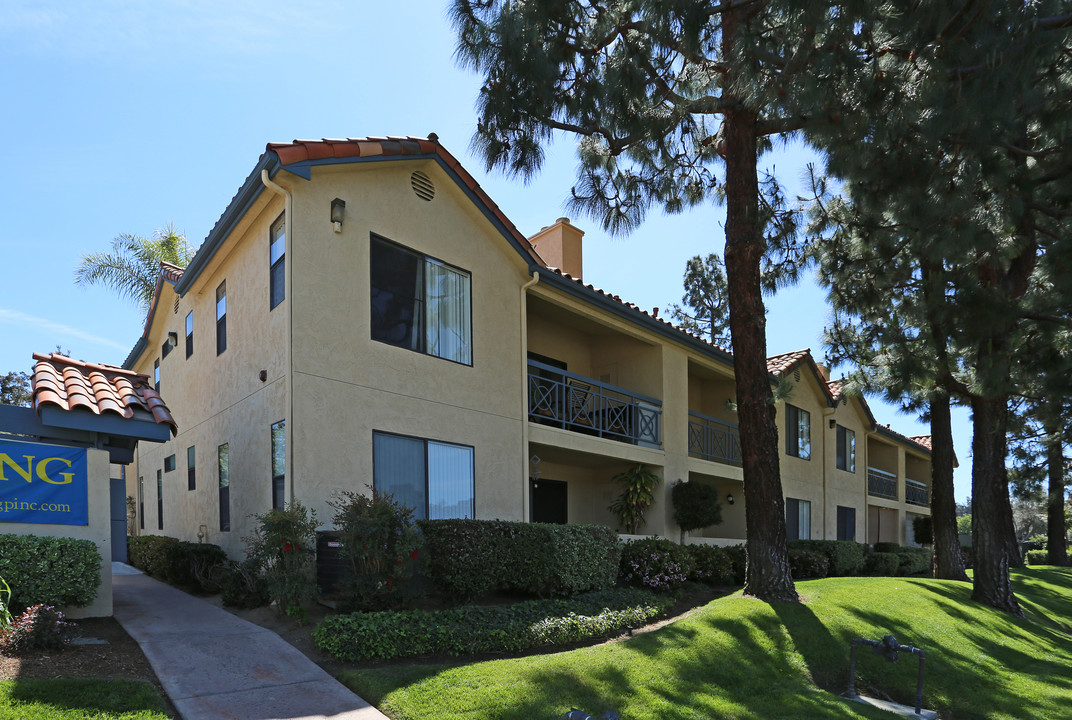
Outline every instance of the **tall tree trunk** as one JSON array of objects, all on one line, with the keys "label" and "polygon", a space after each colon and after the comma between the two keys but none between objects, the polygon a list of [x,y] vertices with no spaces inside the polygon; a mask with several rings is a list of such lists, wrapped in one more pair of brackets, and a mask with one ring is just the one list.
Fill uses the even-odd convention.
[{"label": "tall tree trunk", "polygon": [[1014,563],[1010,555],[1009,536],[1015,539],[1005,466],[1006,458],[1007,398],[977,397],[972,398],[973,419],[972,506],[974,565],[974,578],[972,599],[1018,616],[1024,616],[1011,587],[1010,568]]},{"label": "tall tree trunk", "polygon": [[[785,507],[779,473],[776,413],[766,363],[765,313],[760,282],[760,263],[766,248],[758,211],[757,142],[755,114],[742,108],[726,114],[724,155],[726,163],[726,245],[725,256],[731,336],[734,359],[746,507],[747,566],[744,593],[769,602],[799,602],[790,571],[786,534]],[[738,27],[742,19],[741,9],[723,12],[722,57],[739,57],[733,46],[739,41]],[[734,78],[728,77],[725,87],[732,87]]]},{"label": "tall tree trunk", "polygon": [[1047,564],[1064,566],[1068,564],[1065,515],[1065,460],[1063,452],[1062,434],[1059,422],[1046,423],[1047,440],[1048,499],[1047,506]]},{"label": "tall tree trunk", "polygon": [[954,457],[951,426],[950,399],[947,394],[931,398],[929,405],[931,429],[931,472],[932,486],[931,513],[936,565],[935,577],[939,579],[969,581],[964,566],[957,529],[953,474],[954,466]]}]

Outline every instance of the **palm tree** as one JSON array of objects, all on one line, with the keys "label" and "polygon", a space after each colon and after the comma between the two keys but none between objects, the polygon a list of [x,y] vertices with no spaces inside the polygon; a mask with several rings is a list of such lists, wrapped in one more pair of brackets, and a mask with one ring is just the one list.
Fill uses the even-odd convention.
[{"label": "palm tree", "polygon": [[151,238],[145,238],[131,234],[123,234],[112,240],[112,253],[93,253],[84,255],[75,271],[75,284],[81,286],[99,284],[111,287],[122,297],[129,297],[147,314],[151,306],[160,272],[160,262],[166,262],[185,268],[194,255],[184,234],[176,232],[170,224],[163,229],[155,231]]}]

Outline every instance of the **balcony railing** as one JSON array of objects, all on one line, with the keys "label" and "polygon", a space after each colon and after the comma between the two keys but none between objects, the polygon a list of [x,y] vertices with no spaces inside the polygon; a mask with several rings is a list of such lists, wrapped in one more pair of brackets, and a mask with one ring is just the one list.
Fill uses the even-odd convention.
[{"label": "balcony railing", "polygon": [[702,459],[736,465],[742,465],[741,447],[739,431],[737,426],[700,413],[689,411],[688,448],[690,455],[698,456]]},{"label": "balcony railing", "polygon": [[898,498],[897,487],[897,475],[874,468],[868,466],[867,470],[868,484],[868,495],[896,500]]},{"label": "balcony railing", "polygon": [[595,436],[652,448],[661,448],[661,401],[560,369],[550,365],[529,360],[529,419],[535,422]]},{"label": "balcony railing", "polygon": [[929,506],[929,489],[925,484],[909,479],[905,479],[905,502],[909,504],[924,506]]}]

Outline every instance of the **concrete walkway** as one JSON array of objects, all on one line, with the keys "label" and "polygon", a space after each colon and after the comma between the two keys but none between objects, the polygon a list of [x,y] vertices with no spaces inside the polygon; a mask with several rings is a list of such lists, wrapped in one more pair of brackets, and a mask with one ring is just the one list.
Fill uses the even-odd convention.
[{"label": "concrete walkway", "polygon": [[115,618],[140,645],[183,720],[387,720],[385,716],[341,684],[278,635],[146,575],[123,563],[113,563],[113,598]]}]

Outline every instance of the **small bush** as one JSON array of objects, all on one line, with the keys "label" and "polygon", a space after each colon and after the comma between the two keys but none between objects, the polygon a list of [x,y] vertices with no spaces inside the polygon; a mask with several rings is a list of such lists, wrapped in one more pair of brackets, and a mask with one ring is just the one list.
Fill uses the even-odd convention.
[{"label": "small bush", "polygon": [[165,559],[165,580],[169,583],[198,593],[210,593],[218,590],[218,569],[226,563],[227,557],[224,551],[217,545],[206,543],[176,542],[165,545],[163,551]]},{"label": "small bush", "polygon": [[743,586],[746,577],[747,561],[747,555],[745,545],[737,545],[724,548],[731,562],[733,585]]},{"label": "small bush", "polygon": [[875,542],[872,549],[877,552],[895,553],[902,549],[902,546],[894,542]]},{"label": "small bush", "polygon": [[101,557],[95,543],[89,540],[41,536],[5,534],[0,536],[0,574],[10,587],[11,595],[7,604],[13,613],[30,606],[41,604],[60,606],[84,607],[92,603],[96,597],[101,581],[100,571]]},{"label": "small bush", "polygon": [[256,566],[248,561],[240,562],[228,561],[221,570],[218,581],[222,599],[224,605],[241,609],[248,609],[266,606],[271,600],[266,579],[260,575]]},{"label": "small bush", "polygon": [[887,576],[891,577],[897,575],[898,568],[900,564],[900,558],[896,553],[882,552],[872,552],[866,558],[865,573],[870,576]]},{"label": "small bush", "polygon": [[417,523],[424,536],[428,575],[438,588],[457,599],[466,600],[494,591],[513,591],[541,597],[566,596],[612,588],[617,580],[621,547],[617,536],[609,527],[592,525],[568,525],[476,520],[425,520]]},{"label": "small bush", "polygon": [[556,646],[611,635],[649,622],[667,610],[672,601],[640,590],[618,589],[586,594],[569,599],[533,600],[505,606],[469,606],[437,611],[390,611],[328,616],[315,628],[313,638],[318,647],[344,661],[384,660],[433,654],[464,655],[492,652],[522,652],[538,647]]},{"label": "small bush", "polygon": [[167,547],[180,542],[177,538],[159,535],[143,535],[127,537],[128,549],[128,559],[131,565],[151,576],[166,581],[168,574],[168,560]]},{"label": "small bush", "polygon": [[411,598],[415,563],[419,556],[420,539],[413,518],[413,510],[396,501],[391,494],[382,494],[369,486],[370,494],[366,495],[341,490],[328,504],[336,510],[333,520],[337,535],[342,544],[340,555],[349,565],[348,572],[341,580],[342,597],[340,608],[346,611],[380,609],[407,604]]},{"label": "small bush", "polygon": [[905,576],[924,574],[929,574],[932,566],[932,551],[928,548],[900,547],[896,553],[899,558],[899,562],[898,575]]},{"label": "small bush", "polygon": [[830,564],[826,555],[819,551],[795,547],[790,547],[788,551],[792,578],[796,580],[824,578],[830,574]]},{"label": "small bush", "polygon": [[687,578],[691,581],[703,583],[714,586],[723,585],[730,585],[734,583],[733,565],[729,554],[724,547],[703,544],[685,545],[691,557],[693,567]]},{"label": "small bush", "polygon": [[1048,564],[1048,550],[1028,550],[1026,554],[1026,561],[1028,565],[1036,566],[1039,565],[1044,565]]},{"label": "small bush", "polygon": [[623,548],[620,564],[619,579],[626,584],[662,593],[669,593],[686,582],[693,569],[693,561],[691,553],[686,547],[663,538],[651,537],[626,543]]},{"label": "small bush", "polygon": [[792,540],[787,543],[790,548],[797,548],[819,552],[827,557],[829,566],[829,576],[852,576],[857,575],[863,570],[865,561],[864,545],[851,541],[823,540]]},{"label": "small bush", "polygon": [[252,535],[243,539],[247,545],[247,561],[265,581],[265,587],[280,613],[294,616],[301,622],[304,618],[303,602],[315,599],[317,595],[315,565],[317,517],[315,512],[297,502],[280,509],[274,509],[254,517],[258,525]]},{"label": "small bush", "polygon": [[12,622],[13,618],[9,608],[11,595],[10,587],[2,577],[0,577],[0,631],[7,627]]},{"label": "small bush", "polygon": [[915,542],[924,545],[933,545],[933,525],[931,516],[918,516],[913,519],[913,531]]},{"label": "small bush", "polygon": [[73,624],[66,621],[62,612],[49,605],[39,604],[31,607],[12,621],[10,625],[0,631],[0,654],[12,656],[23,655],[37,649],[64,649],[70,642]]},{"label": "small bush", "polygon": [[716,487],[698,482],[685,482],[679,479],[671,487],[671,499],[674,510],[674,520],[683,533],[716,525],[722,522],[721,512],[720,495]]}]

